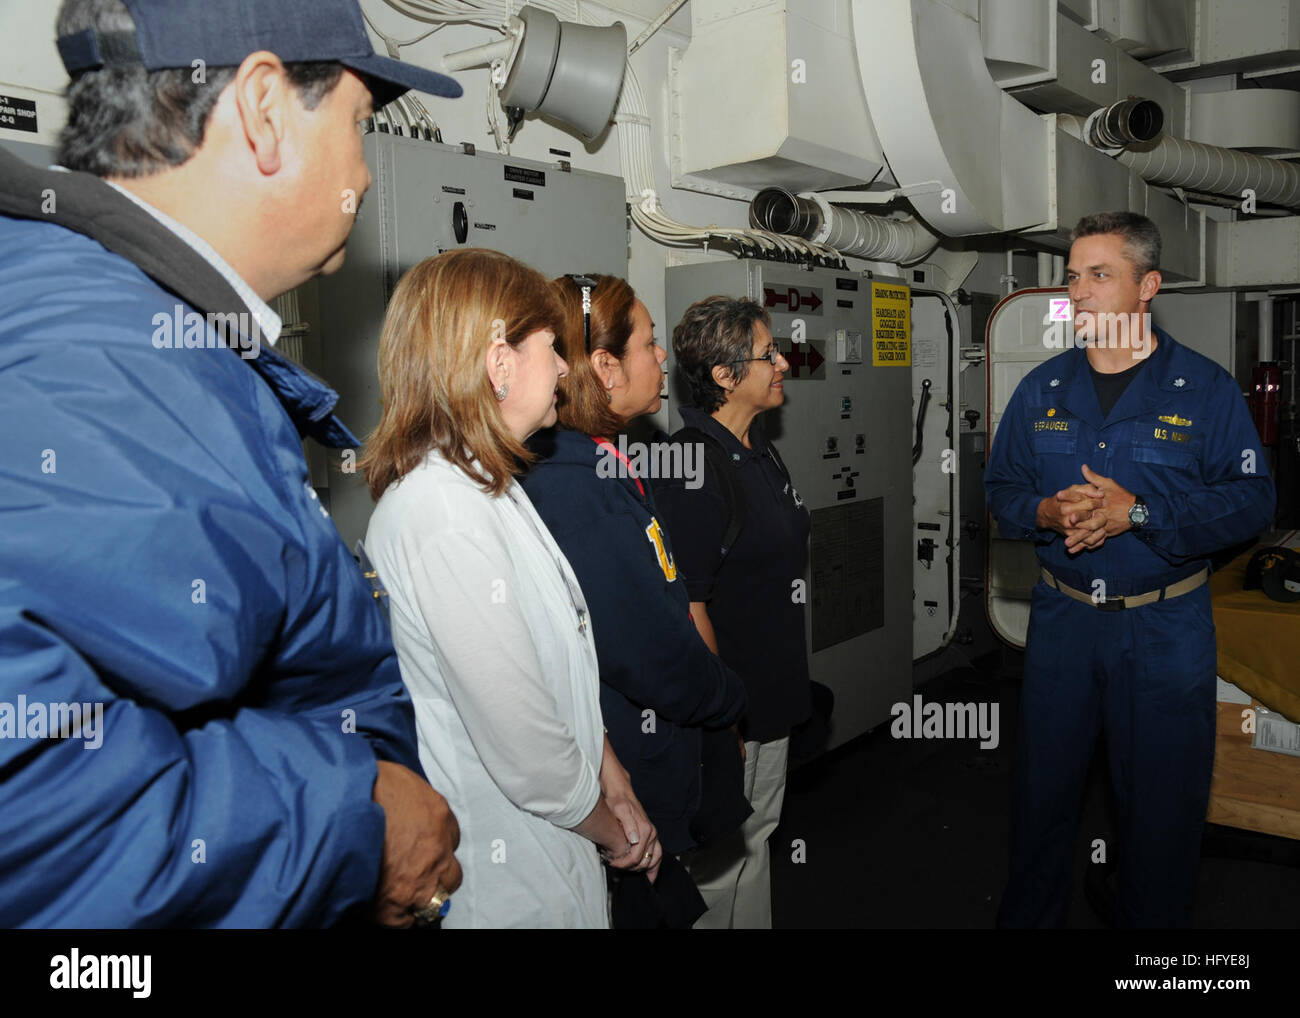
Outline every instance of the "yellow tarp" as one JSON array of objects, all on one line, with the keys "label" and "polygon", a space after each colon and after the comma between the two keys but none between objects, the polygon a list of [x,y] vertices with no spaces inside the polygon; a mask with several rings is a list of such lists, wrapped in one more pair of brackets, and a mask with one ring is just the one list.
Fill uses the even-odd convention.
[{"label": "yellow tarp", "polygon": [[1237,558],[1210,578],[1212,605],[1217,634],[1218,674],[1293,722],[1300,722],[1300,602],[1280,603],[1272,600],[1261,590],[1243,590],[1244,574],[1253,549]]}]

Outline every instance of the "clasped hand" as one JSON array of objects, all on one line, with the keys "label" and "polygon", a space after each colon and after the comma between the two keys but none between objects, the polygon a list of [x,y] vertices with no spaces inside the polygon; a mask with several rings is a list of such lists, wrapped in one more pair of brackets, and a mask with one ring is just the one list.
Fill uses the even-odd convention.
[{"label": "clasped hand", "polygon": [[1066,539],[1066,550],[1071,553],[1100,547],[1108,537],[1113,537],[1130,529],[1129,511],[1136,501],[1135,496],[1110,478],[1097,474],[1084,464],[1081,469],[1086,483],[1075,484],[1041,500],[1038,511],[1038,525],[1061,533]]},{"label": "clasped hand", "polygon": [[646,814],[634,792],[627,771],[621,766],[606,736],[604,754],[599,779],[605,803],[618,822],[627,846],[620,852],[613,846],[608,846],[601,854],[612,868],[644,871],[652,883],[656,879],[663,856],[656,829]]}]

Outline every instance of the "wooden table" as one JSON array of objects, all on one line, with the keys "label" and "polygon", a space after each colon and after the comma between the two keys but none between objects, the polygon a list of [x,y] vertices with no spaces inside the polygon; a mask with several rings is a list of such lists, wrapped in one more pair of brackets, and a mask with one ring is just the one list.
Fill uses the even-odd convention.
[{"label": "wooden table", "polygon": [[1242,712],[1248,708],[1242,704],[1218,702],[1216,750],[1208,816],[1209,822],[1300,840],[1300,757],[1250,748],[1251,736],[1242,732]]}]

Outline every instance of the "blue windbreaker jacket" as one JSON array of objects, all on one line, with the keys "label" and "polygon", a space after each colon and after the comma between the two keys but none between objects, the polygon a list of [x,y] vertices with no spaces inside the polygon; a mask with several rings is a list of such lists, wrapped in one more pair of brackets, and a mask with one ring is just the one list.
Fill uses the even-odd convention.
[{"label": "blue windbreaker jacket", "polygon": [[[375,893],[384,842],[384,813],[371,799],[377,756],[419,770],[411,704],[402,686],[385,619],[309,484],[298,427],[340,447],[357,443],[331,415],[336,395],[267,347],[251,361],[226,348],[160,349],[153,344],[159,314],[245,310],[227,283],[179,239],[93,176],[32,171],[0,155],[0,213],[0,271],[0,863],[0,927],[289,926],[328,924]],[[56,187],[60,216],[23,211],[37,185]],[[76,703],[90,722],[50,732]],[[191,305],[186,293],[216,295],[226,306]],[[130,261],[106,248],[139,253]]]}]

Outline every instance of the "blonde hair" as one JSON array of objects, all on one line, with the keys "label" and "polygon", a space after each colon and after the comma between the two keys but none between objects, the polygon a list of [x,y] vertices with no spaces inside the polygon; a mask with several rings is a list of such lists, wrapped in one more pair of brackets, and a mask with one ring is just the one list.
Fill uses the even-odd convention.
[{"label": "blonde hair", "polygon": [[498,337],[515,347],[534,332],[548,328],[559,333],[563,314],[552,287],[540,273],[504,254],[486,249],[456,249],[418,263],[401,278],[388,306],[379,343],[378,369],[383,405],[381,421],[369,437],[360,463],[374,499],[418,465],[433,448],[495,496],[504,492],[512,479],[533,457],[509,431],[492,390],[485,364],[489,344]]},{"label": "blonde hair", "polygon": [[[554,279],[552,286],[561,307],[563,355],[569,366],[569,374],[560,384],[558,419],[562,426],[588,435],[609,436],[622,430],[626,422],[611,410],[604,386],[594,369],[585,342],[581,287],[569,276]],[[591,352],[604,348],[621,361],[627,352],[627,345],[633,329],[632,315],[637,298],[630,285],[621,278],[604,275],[590,276],[597,284],[591,293]]]}]

